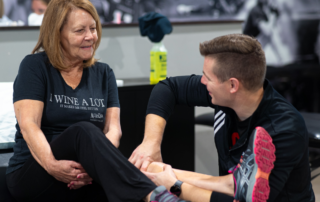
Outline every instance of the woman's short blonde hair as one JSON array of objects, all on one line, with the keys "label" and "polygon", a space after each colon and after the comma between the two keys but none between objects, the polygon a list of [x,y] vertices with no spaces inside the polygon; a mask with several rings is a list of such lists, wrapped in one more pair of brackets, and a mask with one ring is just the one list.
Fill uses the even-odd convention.
[{"label": "woman's short blonde hair", "polygon": [[56,68],[60,70],[64,70],[69,68],[63,61],[63,53],[61,43],[61,31],[63,27],[67,22],[69,13],[74,9],[82,9],[88,12],[92,16],[96,23],[96,29],[98,37],[94,48],[94,52],[91,58],[83,62],[83,67],[90,67],[97,61],[94,57],[96,51],[100,43],[101,39],[101,24],[97,12],[95,8],[89,0],[51,0],[44,15],[44,17],[40,29],[40,33],[38,41],[35,47],[32,52],[33,54],[37,52],[45,51],[49,59],[51,64]]}]

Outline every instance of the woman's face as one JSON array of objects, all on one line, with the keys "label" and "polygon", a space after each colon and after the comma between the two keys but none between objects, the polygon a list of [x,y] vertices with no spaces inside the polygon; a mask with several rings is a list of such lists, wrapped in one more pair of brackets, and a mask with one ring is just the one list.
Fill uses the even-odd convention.
[{"label": "woman's face", "polygon": [[47,9],[47,5],[41,0],[33,0],[32,3],[32,8],[33,12],[39,15],[43,14],[46,10]]},{"label": "woman's face", "polygon": [[61,31],[61,43],[63,51],[64,57],[65,62],[71,63],[71,64],[83,62],[83,60],[88,60],[93,56],[95,45],[98,38],[96,27],[96,23],[92,16],[89,13],[82,9],[73,9],[69,14],[68,19]]}]

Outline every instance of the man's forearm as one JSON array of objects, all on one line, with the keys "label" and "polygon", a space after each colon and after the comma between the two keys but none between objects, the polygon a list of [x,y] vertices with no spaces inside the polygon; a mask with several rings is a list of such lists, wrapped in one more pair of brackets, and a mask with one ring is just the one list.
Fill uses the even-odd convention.
[{"label": "man's forearm", "polygon": [[181,187],[181,195],[178,197],[184,200],[195,202],[209,202],[211,197],[212,192],[208,190],[191,185],[187,183],[183,183]]},{"label": "man's forearm", "polygon": [[163,118],[157,115],[153,114],[149,114],[146,116],[145,131],[143,142],[144,143],[159,145],[160,147],[162,140],[164,131],[166,124],[166,120]]},{"label": "man's forearm", "polygon": [[164,130],[166,123],[165,119],[157,115],[153,114],[148,114],[146,117],[145,129],[145,133],[143,141],[133,152],[129,159],[129,161],[133,164],[139,169],[146,171],[147,168],[151,162],[162,162],[161,149],[161,144]]}]

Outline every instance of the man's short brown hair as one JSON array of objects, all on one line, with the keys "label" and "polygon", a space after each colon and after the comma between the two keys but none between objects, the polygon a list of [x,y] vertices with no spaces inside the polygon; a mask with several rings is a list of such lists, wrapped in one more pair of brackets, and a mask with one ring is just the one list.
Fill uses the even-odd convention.
[{"label": "man's short brown hair", "polygon": [[266,70],[266,62],[265,55],[260,43],[254,38],[246,35],[240,34],[232,34],[228,35],[222,36],[213,39],[209,41],[206,41],[200,44],[200,52],[202,56],[208,56],[216,60],[217,67],[212,71],[222,83],[230,78],[235,78],[239,80],[247,90],[252,91],[257,90],[262,87],[265,78]]},{"label": "man's short brown hair", "polygon": [[89,13],[92,16],[96,23],[96,29],[98,38],[95,44],[93,56],[89,59],[83,62],[83,67],[89,67],[93,65],[96,61],[94,57],[95,52],[100,44],[101,38],[101,32],[102,30],[100,21],[99,16],[95,8],[89,0],[51,0],[45,12],[42,24],[40,28],[40,33],[37,45],[33,50],[32,53],[43,51],[47,54],[51,64],[56,68],[60,70],[68,69],[63,60],[64,54],[63,56],[61,41],[61,31],[63,27],[67,22],[69,14],[73,9],[82,9]]}]

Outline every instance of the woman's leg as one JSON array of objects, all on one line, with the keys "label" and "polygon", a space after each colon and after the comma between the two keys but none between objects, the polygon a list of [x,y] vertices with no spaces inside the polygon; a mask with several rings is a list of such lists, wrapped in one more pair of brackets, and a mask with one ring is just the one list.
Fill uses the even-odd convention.
[{"label": "woman's leg", "polygon": [[[101,130],[92,124],[87,122],[80,122],[69,127],[60,135],[50,143],[51,148],[54,155],[57,160],[73,160],[80,163],[93,180],[93,184],[96,183],[101,186],[108,199],[113,202],[136,201],[140,201],[157,187],[154,184],[122,155],[120,151],[107,139]],[[49,194],[56,195],[62,190],[67,190],[66,195],[86,189],[92,185],[87,185],[77,190],[68,190],[67,184],[57,181],[44,170],[36,161],[32,160],[29,167],[24,166],[20,176],[28,181],[21,186],[16,182],[22,181],[17,178],[12,181],[17,183],[7,183],[13,195],[17,195],[16,191],[26,188],[30,189],[30,194],[25,193],[27,198],[42,195],[46,199]],[[29,168],[33,169],[37,166],[36,172],[31,172]],[[27,175],[32,176],[27,179]],[[35,186],[32,184],[38,184]]]},{"label": "woman's leg", "polygon": [[26,162],[23,167],[7,175],[7,184],[9,189],[11,193],[17,201],[22,202],[33,201],[31,202],[44,201],[49,202],[80,201],[84,200],[89,202],[91,201],[108,202],[107,198],[101,186],[94,182],[90,185],[88,185],[76,190],[70,190],[65,183],[58,181],[46,172],[37,162],[32,156]]},{"label": "woman's leg", "polygon": [[[53,153],[56,159],[72,159],[80,163],[93,180],[102,186],[109,200],[113,202],[138,201],[149,194],[149,193],[157,187],[143,174],[123,156],[119,150],[107,139],[101,130],[92,124],[87,122],[80,122],[70,127],[65,131],[65,135],[59,136],[56,140],[52,141],[51,145]],[[64,151],[60,150],[63,145]]]}]

